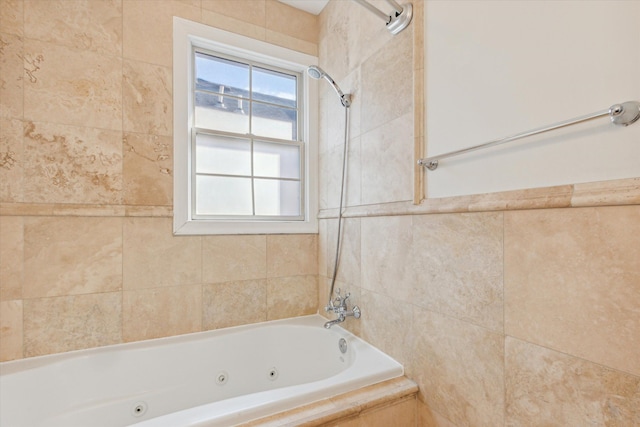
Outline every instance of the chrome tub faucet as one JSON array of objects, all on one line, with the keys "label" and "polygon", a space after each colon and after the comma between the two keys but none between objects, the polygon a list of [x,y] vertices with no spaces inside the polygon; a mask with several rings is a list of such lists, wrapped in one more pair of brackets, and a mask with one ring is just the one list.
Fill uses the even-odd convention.
[{"label": "chrome tub faucet", "polygon": [[350,293],[347,293],[343,298],[341,295],[341,290],[337,288],[336,296],[333,300],[329,299],[329,304],[325,308],[325,312],[332,312],[339,316],[335,319],[324,323],[324,327],[328,329],[335,324],[344,322],[348,316],[352,316],[358,320],[361,316],[361,312],[358,306],[354,305],[352,309],[348,309],[347,301],[350,297]]}]

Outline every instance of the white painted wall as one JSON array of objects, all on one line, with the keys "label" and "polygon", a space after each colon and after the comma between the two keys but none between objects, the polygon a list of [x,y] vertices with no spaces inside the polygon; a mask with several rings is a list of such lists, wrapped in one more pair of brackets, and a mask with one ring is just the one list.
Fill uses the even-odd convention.
[{"label": "white painted wall", "polygon": [[[613,104],[631,100],[640,100],[640,1],[479,1],[429,1],[425,7],[426,91],[427,155],[437,155],[605,109]],[[625,128],[611,125],[605,117],[591,122],[448,160],[442,160],[437,171],[427,171],[427,197],[444,197],[624,178],[640,176],[640,122]]]}]

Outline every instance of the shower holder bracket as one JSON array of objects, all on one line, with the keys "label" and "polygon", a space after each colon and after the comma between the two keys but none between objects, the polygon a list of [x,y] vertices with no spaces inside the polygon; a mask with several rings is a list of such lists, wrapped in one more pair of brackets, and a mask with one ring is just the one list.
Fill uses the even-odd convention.
[{"label": "shower holder bracket", "polygon": [[393,18],[392,16],[390,21],[387,25],[387,29],[392,33],[390,34],[396,35],[407,27],[410,23],[412,19],[413,12],[411,3],[402,6],[403,9],[401,13],[397,14],[397,12]]}]

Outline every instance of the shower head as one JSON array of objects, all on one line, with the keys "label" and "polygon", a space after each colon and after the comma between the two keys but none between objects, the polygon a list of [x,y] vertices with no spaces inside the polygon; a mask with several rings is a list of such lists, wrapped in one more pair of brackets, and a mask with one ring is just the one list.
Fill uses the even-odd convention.
[{"label": "shower head", "polygon": [[312,65],[307,68],[307,72],[310,77],[315,79],[319,79],[323,78],[329,82],[336,92],[340,98],[342,105],[346,108],[350,107],[351,102],[351,98],[349,94],[344,94],[340,89],[335,81],[321,68],[314,65]]}]

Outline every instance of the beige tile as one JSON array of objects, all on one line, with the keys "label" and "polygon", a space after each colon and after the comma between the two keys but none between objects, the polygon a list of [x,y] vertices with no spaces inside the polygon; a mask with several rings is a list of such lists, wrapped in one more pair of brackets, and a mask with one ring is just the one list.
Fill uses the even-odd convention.
[{"label": "beige tile", "polygon": [[0,0],[0,27],[3,33],[13,34],[21,36],[23,35],[24,21],[24,0]]},{"label": "beige tile", "polygon": [[78,127],[58,124],[39,122],[26,122],[24,132],[24,201],[29,202],[70,203],[110,203],[119,204],[122,200],[122,137],[120,131]]},{"label": "beige tile", "polygon": [[123,126],[125,131],[148,134],[167,136],[172,136],[172,101],[172,84],[171,69],[137,61],[125,60],[123,66]]},{"label": "beige tile", "polygon": [[339,81],[358,66],[357,58],[362,47],[358,45],[358,38],[354,29],[358,28],[358,15],[362,6],[350,1],[330,1],[319,17],[319,54],[320,66],[332,75],[335,80]]},{"label": "beige tile", "polygon": [[120,55],[122,51],[122,5],[120,0],[25,0],[24,29],[25,37],[67,46],[77,49],[112,55]]},{"label": "beige tile", "polygon": [[211,236],[203,237],[203,283],[217,283],[242,280],[267,278],[267,237],[263,235],[229,235],[227,236]]},{"label": "beige tile", "polygon": [[24,335],[25,357],[29,357],[108,345],[121,342],[122,318],[122,294],[118,292],[24,300]]},{"label": "beige tile", "polygon": [[170,0],[123,0],[123,57],[147,63],[171,67],[173,60],[172,54],[173,38],[173,16],[175,16],[194,21],[200,21],[201,15],[201,10],[198,4],[193,5],[189,2],[181,2]]},{"label": "beige tile", "polygon": [[128,205],[172,205],[173,185],[173,142],[171,137],[166,136],[148,135],[132,133],[125,133],[123,139],[123,183],[124,203]]},{"label": "beige tile", "polygon": [[[413,130],[413,50],[412,31],[403,31],[388,42],[378,51],[362,63],[361,75],[362,79],[362,95],[361,99],[362,107],[361,117],[362,134],[409,113],[411,117],[408,126],[411,134]],[[388,126],[396,132],[400,128]],[[409,154],[413,152],[412,139]]]},{"label": "beige tile", "polygon": [[432,409],[458,425],[491,426],[504,425],[504,337],[480,327],[422,309],[414,308],[413,327],[415,331],[421,331],[412,346],[412,359],[408,374],[419,384],[423,401]]},{"label": "beige tile", "polygon": [[173,237],[172,232],[172,225],[171,218],[125,218],[123,230],[123,286],[125,290],[130,290],[171,286],[197,284],[202,282],[202,245],[200,236],[189,236]]},{"label": "beige tile", "polygon": [[203,330],[223,328],[266,321],[267,317],[267,279],[253,280],[203,285]]},{"label": "beige tile", "polygon": [[0,117],[0,202],[21,202],[23,198],[24,151],[23,144],[23,122],[19,120],[8,119]]},{"label": "beige tile", "polygon": [[[213,27],[255,39],[265,41],[266,39],[266,31],[264,26],[251,24],[246,22],[242,18],[237,19],[223,14],[202,8],[202,23]],[[217,3],[218,0],[212,0]]]},{"label": "beige tile", "polygon": [[[394,295],[385,295],[362,290],[360,307],[362,311],[361,318],[353,322],[360,322],[361,334],[362,338],[392,357],[404,366],[408,366],[416,347],[414,341],[419,330],[415,328],[413,317],[413,306],[394,299]],[[398,309],[388,309],[394,306]]]},{"label": "beige tile", "polygon": [[418,421],[417,426],[422,427],[457,427],[456,425],[450,422],[445,418],[440,415],[418,399],[417,403]]},{"label": "beige tile", "polygon": [[23,41],[21,37],[16,35],[10,34],[0,33],[0,117],[13,118],[23,118],[23,88],[24,84],[23,75]]},{"label": "beige tile", "polygon": [[272,44],[314,56],[318,56],[318,48],[317,44],[281,33],[277,31],[267,29],[265,32],[265,41]]},{"label": "beige tile", "polygon": [[122,60],[118,57],[99,54],[35,40],[25,39],[24,46],[24,97],[25,119],[36,121],[49,122],[106,129],[122,130]]},{"label": "beige tile", "polygon": [[342,181],[344,150],[344,145],[340,145],[330,148],[326,156],[326,167],[324,179],[326,183],[326,208],[339,208],[341,190],[343,197],[343,208],[347,206],[361,205],[361,149],[360,138],[355,138],[348,142],[347,163],[345,177],[346,182],[344,191],[342,191]]},{"label": "beige tile", "polygon": [[430,310],[471,322],[498,332],[503,333],[503,307],[504,303],[503,280],[503,214],[499,212],[491,213],[421,215],[413,217],[412,269],[418,273],[412,294],[414,303]]},{"label": "beige tile", "polygon": [[318,43],[319,30],[318,27],[318,17],[312,14],[298,9],[278,1],[268,0],[266,3],[266,29],[279,33],[314,44]]},{"label": "beige tile", "polygon": [[122,290],[122,218],[50,217],[27,217],[24,221],[24,279],[23,294],[24,298],[35,298],[117,291]]},{"label": "beige tile", "polygon": [[[390,405],[381,408],[366,412],[360,415],[360,424],[364,427],[375,427],[402,426],[412,427],[417,425],[416,398],[412,397]],[[342,424],[337,424],[341,426]]]},{"label": "beige tile", "polygon": [[23,302],[18,300],[12,300],[10,301],[0,301],[0,362],[23,358]]},{"label": "beige tile", "polygon": [[573,191],[571,197],[571,206],[575,207],[582,206],[615,205],[640,204],[640,177],[614,180],[577,184],[573,185]]},{"label": "beige tile", "polygon": [[202,0],[202,9],[224,15],[246,23],[261,27],[265,27],[266,23],[266,0]]},{"label": "beige tile", "polygon": [[22,299],[23,267],[23,250],[24,246],[23,217],[0,216],[0,301],[13,300]]},{"label": "beige tile", "polygon": [[317,276],[313,275],[302,276],[271,278],[267,280],[267,320],[275,320],[284,318],[315,314],[317,311],[318,290],[317,285]]},{"label": "beige tile", "polygon": [[361,254],[362,270],[361,283],[363,288],[391,296],[396,300],[411,304],[415,298],[413,291],[417,278],[417,272],[411,264],[413,239],[412,216],[393,216],[391,217],[370,217],[361,219]]},{"label": "beige tile", "polygon": [[[348,287],[355,286],[359,287],[361,283],[361,249],[360,245],[361,239],[361,218],[343,218],[340,232],[341,236],[338,269],[336,279],[346,284]],[[327,259],[326,270],[321,273],[332,279],[334,273],[338,227],[338,219],[328,221],[327,234],[327,248],[326,261]]]},{"label": "beige tile", "polygon": [[505,213],[505,329],[507,334],[527,341],[545,346],[614,368],[640,375],[640,341],[640,318],[637,311],[640,306],[640,248],[637,237],[640,232],[640,206],[608,207],[555,210],[515,211]]},{"label": "beige tile", "polygon": [[317,274],[317,235],[305,234],[297,235],[267,235],[267,277],[271,278],[276,277]]},{"label": "beige tile", "polygon": [[506,425],[511,427],[532,425],[533,420],[539,426],[631,426],[640,425],[640,377],[631,375],[574,357],[508,337],[506,343]]},{"label": "beige tile", "polygon": [[[399,117],[385,125],[361,135],[361,198],[362,204],[371,204],[393,202],[413,199],[413,167],[413,150],[414,146],[413,127],[414,113],[410,112]],[[363,91],[363,96],[367,93]]]},{"label": "beige tile", "polygon": [[191,285],[189,286],[182,286],[131,291],[125,291],[123,297],[123,341],[128,342],[190,333],[200,331],[202,323],[202,285]]},{"label": "beige tile", "polygon": [[[397,48],[398,39],[399,35],[391,35],[381,18],[371,13],[364,8],[360,7],[356,15],[357,19],[354,34],[358,48],[354,53],[354,57],[352,61],[357,64],[361,63],[384,48]],[[390,15],[392,12],[392,8],[386,0],[372,0],[368,2],[378,9]],[[402,35],[413,32],[416,25],[416,17],[415,14],[408,28],[402,31]],[[403,43],[409,43],[408,38],[403,40]],[[416,2],[411,1],[414,7]],[[404,4],[403,1],[398,3]]]}]

